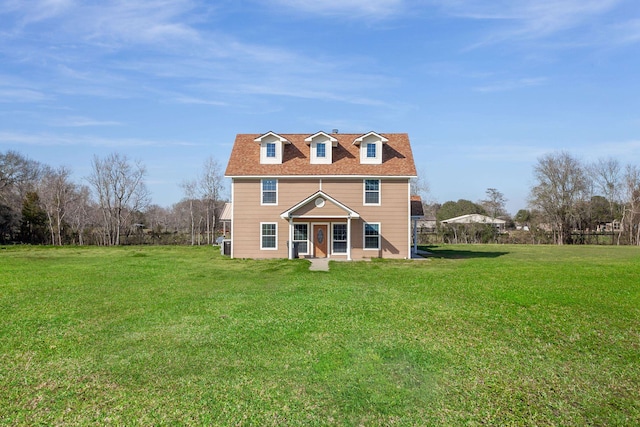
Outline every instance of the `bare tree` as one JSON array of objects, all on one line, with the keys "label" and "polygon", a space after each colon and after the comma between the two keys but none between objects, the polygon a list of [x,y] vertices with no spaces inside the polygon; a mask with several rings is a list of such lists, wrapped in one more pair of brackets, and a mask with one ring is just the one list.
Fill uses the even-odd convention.
[{"label": "bare tree", "polygon": [[480,203],[492,218],[496,218],[500,216],[504,216],[506,214],[505,207],[507,200],[501,192],[494,188],[488,188],[486,191],[486,199],[482,200]]},{"label": "bare tree", "polygon": [[622,176],[622,169],[619,161],[612,158],[607,159],[600,159],[595,163],[590,166],[589,171],[595,185],[602,193],[609,203],[610,215],[611,216],[610,220],[613,221],[615,216],[615,204],[619,201]]},{"label": "bare tree", "polygon": [[214,239],[214,234],[217,223],[217,214],[216,216],[217,205],[221,199],[223,188],[223,173],[220,165],[213,157],[209,157],[204,163],[202,173],[199,180],[199,185],[206,214],[205,224],[206,222],[206,236],[207,244],[212,244]]},{"label": "bare tree", "polygon": [[191,238],[191,245],[195,245],[196,240],[195,223],[195,216],[194,205],[196,193],[197,182],[193,180],[191,181],[184,181],[181,185],[185,193],[186,198],[189,203],[190,224]]},{"label": "bare tree", "polygon": [[410,191],[411,195],[415,195],[420,196],[422,200],[426,203],[429,195],[430,189],[428,182],[426,181],[425,174],[420,170],[417,177],[410,179]]},{"label": "bare tree", "polygon": [[128,224],[131,214],[142,211],[150,203],[150,197],[144,182],[146,171],[145,167],[139,162],[131,163],[125,155],[114,153],[101,160],[96,156],[93,161],[92,168],[92,175],[87,179],[93,188],[102,212],[105,237],[105,241],[110,245],[120,245],[121,232]]},{"label": "bare tree", "polygon": [[62,246],[62,237],[63,223],[68,212],[67,208],[76,195],[76,185],[70,180],[71,170],[63,166],[56,169],[46,167],[39,183],[39,192],[41,202],[47,215],[51,237],[52,244]]},{"label": "bare tree", "polygon": [[[624,207],[622,221],[624,231],[628,236],[630,244],[640,245],[640,168],[634,165],[627,165],[623,178],[623,189]],[[618,236],[618,243],[620,240],[620,233]]]},{"label": "bare tree", "polygon": [[95,211],[96,209],[94,205],[92,209],[90,197],[90,191],[89,187],[83,185],[83,186],[76,187],[75,195],[69,202],[67,209],[67,213],[71,227],[73,233],[77,234],[78,238],[77,245],[85,245],[84,236],[85,229],[90,222],[91,211]]},{"label": "bare tree", "polygon": [[566,152],[557,152],[559,153],[548,154],[538,159],[538,163],[534,168],[534,176],[538,184],[531,189],[530,200],[531,205],[540,209],[553,229],[556,243],[561,244],[571,243],[571,229],[577,219],[579,202],[583,201],[588,190],[588,180],[581,162]]}]

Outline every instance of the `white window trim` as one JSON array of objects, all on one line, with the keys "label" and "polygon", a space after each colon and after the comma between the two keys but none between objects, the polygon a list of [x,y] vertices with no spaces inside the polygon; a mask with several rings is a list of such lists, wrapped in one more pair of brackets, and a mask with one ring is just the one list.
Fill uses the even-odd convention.
[{"label": "white window trim", "polygon": [[[379,206],[381,205],[382,197],[382,184],[381,179],[375,178],[367,178],[363,179],[363,205],[368,206]],[[375,181],[373,180],[378,181],[378,202],[376,203],[368,203],[366,200],[366,192],[367,194],[366,185],[366,181]]]},{"label": "white window trim", "polygon": [[308,255],[311,253],[310,248],[311,250],[311,245],[310,232],[311,228],[310,223],[305,223],[295,222],[297,223],[293,223],[294,230],[292,230],[292,241],[295,242],[302,242],[305,240],[295,240],[295,225],[306,225],[307,227],[307,237],[306,241],[307,245],[307,251],[305,252],[299,252],[300,255]]},{"label": "white window trim", "polygon": [[[260,250],[277,250],[278,246],[278,224],[275,222],[261,222],[260,225]],[[263,247],[263,225],[275,225],[275,247]]]},{"label": "white window trim", "polygon": [[[263,206],[276,206],[278,205],[279,193],[279,180],[275,178],[266,178],[260,180],[260,205]],[[275,203],[264,203],[264,190],[263,183],[267,180],[274,180],[276,185],[275,194],[276,192]]]},{"label": "white window trim", "polygon": [[[377,222],[363,222],[363,230],[362,228],[363,235],[363,239],[362,244],[363,250],[374,251],[372,250],[379,251],[381,250],[381,234],[382,236],[381,227],[381,223]],[[376,248],[367,248],[366,245],[366,226],[368,225],[377,225],[378,227],[378,247]]]},{"label": "white window trim", "polygon": [[[349,252],[349,233],[350,231],[346,222],[334,222],[336,223],[331,223],[331,254],[334,255],[347,255]],[[333,245],[334,241],[333,236],[334,238],[334,226],[336,225],[343,225],[347,228],[346,233],[346,240],[344,241],[346,245],[345,250],[344,252],[334,252],[334,247]]]}]

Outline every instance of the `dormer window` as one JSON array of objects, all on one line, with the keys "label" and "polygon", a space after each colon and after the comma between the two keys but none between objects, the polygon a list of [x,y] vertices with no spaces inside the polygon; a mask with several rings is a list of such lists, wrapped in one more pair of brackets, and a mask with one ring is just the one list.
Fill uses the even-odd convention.
[{"label": "dormer window", "polygon": [[281,164],[283,160],[284,145],[290,144],[290,141],[273,132],[269,132],[255,139],[254,141],[260,143],[260,164]]},{"label": "dormer window", "polygon": [[367,143],[366,147],[366,157],[369,159],[375,159],[376,157],[376,143]]},{"label": "dormer window", "polygon": [[310,164],[332,164],[332,147],[337,147],[337,139],[324,132],[319,132],[311,136],[305,138],[305,142],[310,146]]},{"label": "dormer window", "polygon": [[326,143],[322,142],[321,144],[320,142],[316,144],[316,157],[319,158],[325,158],[326,156]]},{"label": "dormer window", "polygon": [[269,158],[275,158],[276,156],[276,144],[274,143],[266,143],[266,157]]},{"label": "dormer window", "polygon": [[353,144],[359,146],[360,146],[360,164],[382,164],[382,154],[383,152],[382,145],[389,141],[381,135],[374,132],[370,132],[354,140]]}]

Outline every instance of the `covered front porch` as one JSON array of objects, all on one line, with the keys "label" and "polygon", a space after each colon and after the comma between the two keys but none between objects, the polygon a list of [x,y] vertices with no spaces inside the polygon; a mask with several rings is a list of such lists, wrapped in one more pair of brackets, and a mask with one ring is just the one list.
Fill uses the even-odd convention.
[{"label": "covered front porch", "polygon": [[288,258],[292,259],[301,256],[315,258],[352,259],[353,221],[361,219],[358,213],[324,192],[318,191],[290,208],[281,214],[281,218],[288,222]]}]

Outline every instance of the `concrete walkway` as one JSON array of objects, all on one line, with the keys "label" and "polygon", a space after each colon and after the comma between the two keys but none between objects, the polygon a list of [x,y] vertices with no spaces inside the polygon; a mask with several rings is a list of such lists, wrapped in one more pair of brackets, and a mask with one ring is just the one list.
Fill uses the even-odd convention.
[{"label": "concrete walkway", "polygon": [[309,268],[310,271],[329,271],[329,259],[327,258],[308,258],[308,259],[311,263],[310,267]]}]

